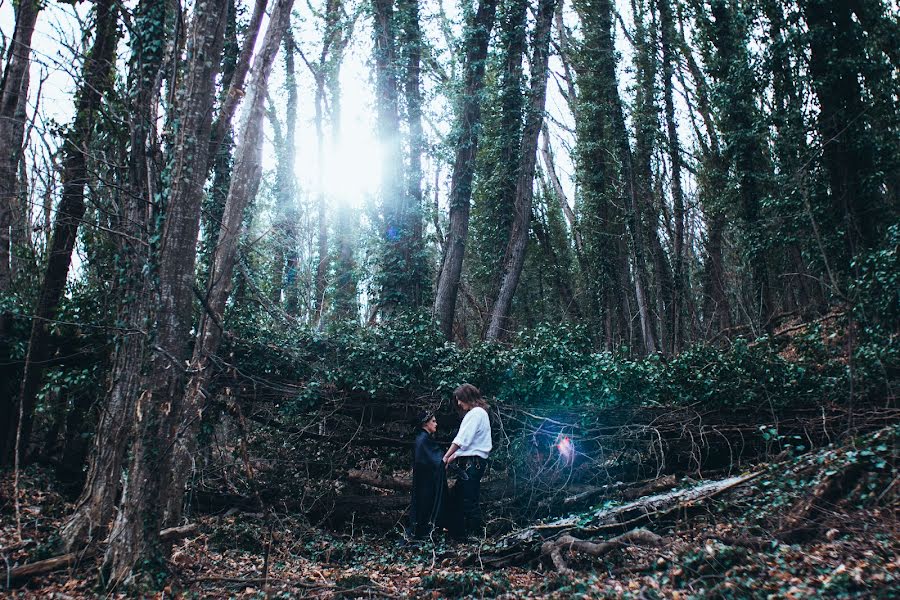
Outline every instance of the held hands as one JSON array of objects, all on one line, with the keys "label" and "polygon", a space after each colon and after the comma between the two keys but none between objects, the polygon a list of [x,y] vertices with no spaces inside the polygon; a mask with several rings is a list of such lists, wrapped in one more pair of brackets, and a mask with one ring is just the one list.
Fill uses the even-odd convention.
[{"label": "held hands", "polygon": [[452,455],[445,455],[443,458],[443,462],[445,466],[449,466],[449,464],[457,458],[457,457],[455,453]]}]

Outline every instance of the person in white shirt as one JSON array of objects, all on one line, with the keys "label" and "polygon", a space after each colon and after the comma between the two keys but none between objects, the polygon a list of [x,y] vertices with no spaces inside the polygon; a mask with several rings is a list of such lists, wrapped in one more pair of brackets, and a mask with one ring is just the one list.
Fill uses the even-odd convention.
[{"label": "person in white shirt", "polygon": [[464,415],[460,428],[457,434],[443,458],[444,464],[449,465],[456,460],[465,475],[457,480],[454,491],[457,496],[457,508],[459,512],[455,536],[461,538],[480,532],[483,524],[479,501],[481,480],[487,466],[487,459],[492,448],[491,429],[486,403],[477,387],[467,383],[457,387],[453,395],[459,409]]}]

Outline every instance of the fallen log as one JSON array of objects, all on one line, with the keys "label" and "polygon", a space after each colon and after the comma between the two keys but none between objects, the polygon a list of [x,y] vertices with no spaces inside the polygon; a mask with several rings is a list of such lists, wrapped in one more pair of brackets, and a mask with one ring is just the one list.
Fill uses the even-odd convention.
[{"label": "fallen log", "polygon": [[[85,548],[78,552],[72,552],[8,569],[7,578],[8,582],[17,582],[72,566],[85,559],[93,557],[97,554],[98,549],[96,545]],[[187,525],[165,529],[160,532],[160,539],[164,542],[172,542],[197,532],[197,524],[187,524]]]},{"label": "fallen log", "polygon": [[541,546],[545,540],[574,534],[590,536],[606,533],[627,532],[648,523],[658,521],[678,511],[700,502],[705,502],[729,490],[746,483],[761,475],[760,471],[746,475],[710,482],[686,489],[650,496],[607,509],[598,510],[585,521],[585,515],[569,517],[544,524],[538,524],[509,534],[499,541],[496,549],[490,555],[484,554],[479,558],[484,566],[495,567],[523,564],[539,556]]},{"label": "fallen log", "polygon": [[562,536],[554,540],[543,542],[540,555],[549,557],[560,574],[569,574],[573,572],[566,564],[564,553],[576,551],[588,554],[595,557],[602,556],[617,548],[632,545],[642,545],[659,546],[662,542],[662,538],[646,529],[640,528],[625,533],[606,541],[598,542],[583,540],[567,535]]}]

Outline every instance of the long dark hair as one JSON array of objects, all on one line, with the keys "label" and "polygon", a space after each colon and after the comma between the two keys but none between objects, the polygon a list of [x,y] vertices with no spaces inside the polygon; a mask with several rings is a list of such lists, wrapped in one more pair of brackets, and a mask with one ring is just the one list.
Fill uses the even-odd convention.
[{"label": "long dark hair", "polygon": [[483,398],[479,389],[473,385],[468,383],[464,383],[455,389],[453,393],[454,398],[457,402],[461,402],[473,407],[477,406],[487,411],[489,406]]}]

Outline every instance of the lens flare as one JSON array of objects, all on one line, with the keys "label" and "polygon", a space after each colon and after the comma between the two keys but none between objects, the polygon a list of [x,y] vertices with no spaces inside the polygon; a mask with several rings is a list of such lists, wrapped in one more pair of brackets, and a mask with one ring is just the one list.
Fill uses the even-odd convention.
[{"label": "lens flare", "polygon": [[557,447],[563,460],[567,465],[571,465],[574,461],[575,451],[574,444],[568,436],[564,436],[557,444]]}]

